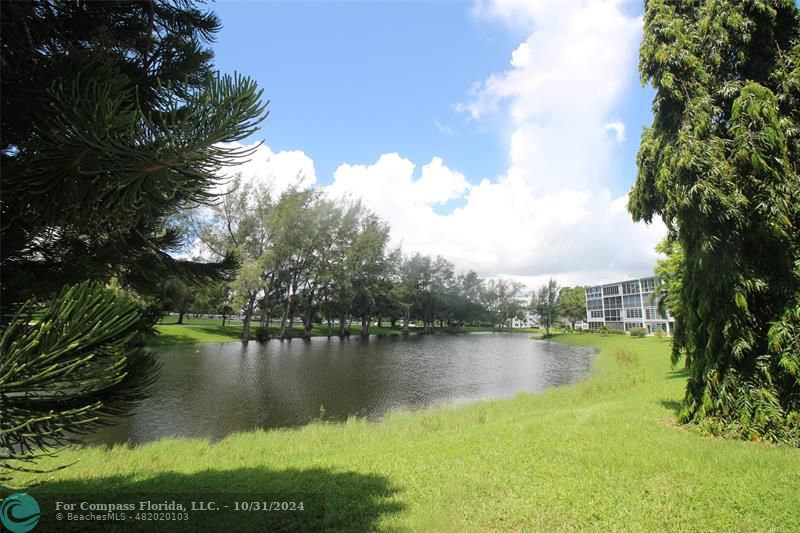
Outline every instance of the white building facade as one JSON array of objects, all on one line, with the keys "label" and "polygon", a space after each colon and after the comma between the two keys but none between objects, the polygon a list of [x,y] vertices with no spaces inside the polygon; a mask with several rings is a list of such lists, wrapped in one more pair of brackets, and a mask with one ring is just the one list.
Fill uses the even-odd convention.
[{"label": "white building facade", "polygon": [[511,328],[531,328],[539,326],[538,318],[536,316],[530,309],[530,296],[517,298],[517,303],[519,303],[522,308],[523,316],[521,319],[516,317],[512,318],[510,322]]},{"label": "white building facade", "polygon": [[604,326],[609,329],[628,331],[633,328],[645,328],[648,334],[659,331],[671,334],[674,328],[674,321],[667,312],[665,317],[659,312],[655,276],[590,287],[586,288],[587,323],[590,330],[600,329]]}]

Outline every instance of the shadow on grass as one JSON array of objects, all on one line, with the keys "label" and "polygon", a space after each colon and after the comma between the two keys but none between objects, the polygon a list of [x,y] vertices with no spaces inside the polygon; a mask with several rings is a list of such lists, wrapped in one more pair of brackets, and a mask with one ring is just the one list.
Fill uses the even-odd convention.
[{"label": "shadow on grass", "polygon": [[675,370],[669,372],[666,379],[681,379],[685,380],[689,378],[689,369],[685,368],[681,369]]},{"label": "shadow on grass", "polygon": [[[264,468],[245,468],[232,470],[211,470],[192,474],[164,473],[141,481],[130,475],[84,480],[54,481],[32,488],[27,492],[39,502],[41,517],[36,531],[338,531],[371,531],[377,529],[381,516],[399,512],[404,506],[396,500],[397,491],[385,477],[351,472],[334,472],[318,468],[303,470],[272,470]],[[58,501],[77,504],[77,509],[71,512],[83,515],[107,515],[103,510],[80,510],[81,501],[91,504],[133,504],[137,510],[124,510],[126,520],[81,520],[65,521],[67,510],[55,508]],[[136,512],[153,513],[139,510],[140,502],[159,504],[173,501],[184,505],[187,511],[163,510],[154,513],[163,520],[136,520]],[[295,510],[235,510],[238,501],[241,507],[269,506],[271,502],[295,502]],[[213,505],[217,510],[192,510],[192,501],[197,509],[201,504],[207,509]],[[59,511],[62,515],[60,522],[56,516]],[[303,511],[297,509],[302,501]]]},{"label": "shadow on grass", "polygon": [[671,400],[660,400],[661,406],[672,411],[677,416],[680,411],[681,407],[681,403],[679,401]]}]

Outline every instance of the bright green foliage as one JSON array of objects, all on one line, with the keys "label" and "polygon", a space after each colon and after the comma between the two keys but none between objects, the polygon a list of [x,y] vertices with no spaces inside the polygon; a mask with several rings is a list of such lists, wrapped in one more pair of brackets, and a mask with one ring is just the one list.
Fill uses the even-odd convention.
[{"label": "bright green foliage", "polygon": [[683,251],[677,241],[666,238],[656,246],[656,251],[666,257],[657,261],[655,272],[659,282],[656,287],[657,293],[655,297],[658,302],[660,312],[663,316],[668,312],[671,317],[675,318],[682,313],[681,292],[681,287],[685,271],[685,263]]},{"label": "bright green foliage", "polygon": [[557,304],[559,316],[566,318],[570,323],[573,330],[575,323],[586,319],[587,313],[585,291],[584,287],[578,286],[574,287],[563,287],[559,292]]},{"label": "bright green foliage", "polygon": [[41,314],[33,321],[25,314],[31,310],[29,302],[3,331],[0,343],[0,469],[20,469],[22,462],[31,462],[43,455],[48,447],[76,442],[76,437],[95,429],[111,416],[124,413],[131,403],[142,398],[155,376],[155,360],[152,354],[134,346],[142,330],[137,304],[123,292],[105,288],[90,281],[65,289],[41,310]]},{"label": "bright green foliage", "polygon": [[681,250],[668,270],[680,271],[680,292],[668,306],[677,306],[673,361],[685,356],[690,375],[680,419],[716,434],[800,445],[800,327],[800,129],[800,13],[793,0],[675,2],[663,0],[646,3],[644,39],[641,48],[641,75],[656,88],[653,125],[644,132],[638,158],[639,176],[630,194],[629,209],[637,221],[661,216]]},{"label": "bright green foliage", "polygon": [[236,267],[233,255],[216,265],[178,261],[168,255],[182,246],[183,229],[173,221],[176,213],[186,206],[213,201],[211,188],[221,167],[248,153],[229,144],[253,133],[265,110],[255,83],[245,77],[214,74],[208,44],[219,29],[219,18],[184,0],[155,0],[151,2],[66,2],[44,0],[4,2],[2,21],[2,142],[0,146],[3,174],[0,208],[2,212],[2,312],[7,315],[29,297],[49,298],[64,285],[86,279],[106,281],[113,278],[141,293],[148,293],[168,274],[190,279],[224,278]]}]

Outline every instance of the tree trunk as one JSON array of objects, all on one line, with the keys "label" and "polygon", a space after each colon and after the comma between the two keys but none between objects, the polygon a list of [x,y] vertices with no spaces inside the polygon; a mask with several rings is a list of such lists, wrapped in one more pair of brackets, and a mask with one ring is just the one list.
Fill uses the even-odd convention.
[{"label": "tree trunk", "polygon": [[293,296],[290,291],[290,289],[287,289],[287,295],[286,304],[284,308],[284,312],[282,317],[281,326],[279,334],[279,339],[286,339],[286,331],[287,321],[291,315],[292,309]]},{"label": "tree trunk", "polygon": [[369,336],[369,326],[370,324],[369,315],[365,314],[362,317],[361,337],[364,338],[368,338]]},{"label": "tree trunk", "polygon": [[348,335],[349,335],[349,331],[347,331],[347,316],[343,311],[340,315],[339,330],[339,337],[343,338]]},{"label": "tree trunk", "polygon": [[331,317],[328,317],[327,320],[327,336],[329,339],[332,335],[332,321]]},{"label": "tree trunk", "polygon": [[241,340],[246,342],[250,340],[251,321],[255,303],[257,292],[252,290],[250,293],[245,311]]},{"label": "tree trunk", "polygon": [[382,327],[382,317],[379,313],[377,321],[377,327],[380,328]]},{"label": "tree trunk", "polygon": [[222,317],[223,318],[222,323],[222,327],[225,327],[226,323],[227,315],[223,314]]},{"label": "tree trunk", "polygon": [[185,311],[181,311],[183,310],[179,311],[179,317],[177,323],[177,324],[183,324],[183,320],[185,313]]},{"label": "tree trunk", "polygon": [[270,312],[270,305],[265,295],[264,302],[261,308],[260,324],[260,328],[261,332],[259,340],[264,341],[268,341],[270,338],[269,327],[271,319]]},{"label": "tree trunk", "polygon": [[313,321],[314,313],[311,303],[313,296],[309,298],[308,307],[308,311],[307,316],[305,321],[303,338],[311,338],[311,333],[313,326]]},{"label": "tree trunk", "polygon": [[411,315],[411,306],[409,305],[405,305],[404,308],[404,318],[403,331],[406,336],[409,332],[409,328]]}]

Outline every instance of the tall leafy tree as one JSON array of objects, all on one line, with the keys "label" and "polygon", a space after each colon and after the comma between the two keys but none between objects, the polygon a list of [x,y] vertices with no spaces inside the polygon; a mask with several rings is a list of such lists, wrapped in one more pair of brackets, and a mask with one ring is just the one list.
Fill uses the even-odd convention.
[{"label": "tall leafy tree", "polygon": [[532,309],[539,319],[540,325],[544,326],[546,330],[546,336],[550,335],[549,331],[558,318],[558,304],[560,288],[554,279],[550,279],[547,284],[539,288],[533,295],[531,305]]},{"label": "tall leafy tree", "polygon": [[368,337],[371,315],[377,311],[376,297],[379,292],[386,291],[387,280],[386,275],[390,273],[387,261],[386,249],[388,241],[389,229],[387,224],[371,212],[364,212],[358,224],[358,230],[351,244],[348,255],[348,262],[350,266],[353,295],[353,309],[361,321],[361,337]]},{"label": "tall leafy tree", "polygon": [[514,318],[522,318],[522,314],[523,306],[519,299],[523,296],[524,284],[511,280],[499,279],[497,280],[491,280],[486,283],[483,290],[483,301],[486,308],[492,319],[493,326],[500,329],[506,326]]},{"label": "tall leafy tree", "polygon": [[640,68],[643,80],[656,87],[653,124],[643,134],[638,158],[639,176],[630,194],[629,208],[635,220],[649,221],[660,215],[669,229],[670,240],[679,244],[683,257],[678,316],[672,356],[675,363],[684,356],[690,374],[680,418],[712,433],[800,445],[800,174],[800,13],[794,0],[673,2],[666,0],[649,0],[646,5]]},{"label": "tall leafy tree", "polygon": [[564,287],[560,290],[557,303],[557,311],[560,316],[570,321],[572,329],[575,329],[575,323],[584,320],[587,315],[585,292],[585,287],[577,286],[575,287]]},{"label": "tall leafy tree", "polygon": [[264,286],[263,273],[265,255],[269,250],[273,237],[269,222],[272,211],[273,204],[270,192],[265,186],[258,184],[245,184],[238,175],[231,180],[221,198],[210,209],[203,206],[191,213],[190,220],[194,233],[213,255],[222,259],[231,249],[241,261],[241,265],[231,283],[233,300],[243,315],[242,340],[250,340],[250,335],[252,318],[256,310],[257,299]]},{"label": "tall leafy tree", "polygon": [[171,278],[164,281],[163,292],[163,310],[166,312],[178,312],[177,324],[184,324],[183,319],[187,312],[198,303],[196,291],[200,288],[191,285],[178,278]]}]

